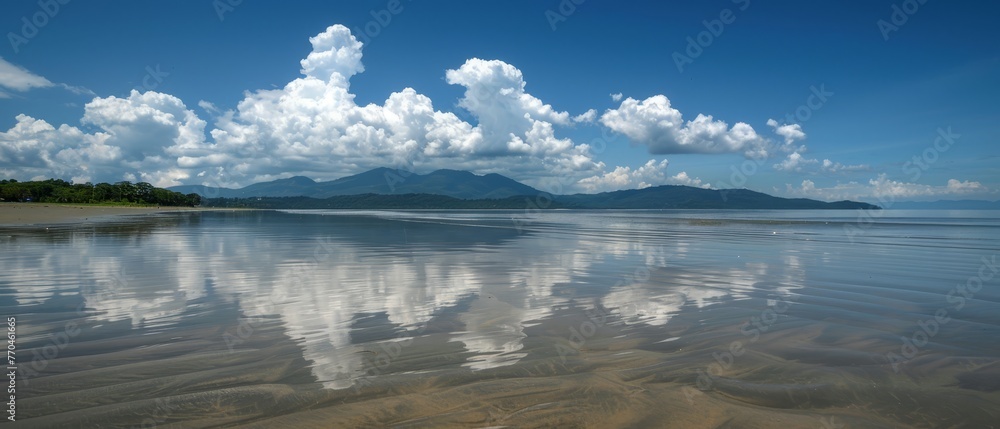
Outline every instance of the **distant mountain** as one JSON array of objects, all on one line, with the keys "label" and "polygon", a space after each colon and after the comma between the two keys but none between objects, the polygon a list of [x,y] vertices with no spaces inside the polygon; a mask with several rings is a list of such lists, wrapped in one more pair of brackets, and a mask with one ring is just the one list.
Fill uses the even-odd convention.
[{"label": "distant mountain", "polygon": [[744,189],[712,190],[686,186],[667,185],[635,190],[624,190],[594,194],[580,194],[560,196],[555,197],[555,201],[564,207],[571,208],[622,209],[860,209],[876,209],[880,207],[870,204],[850,201],[828,202],[800,198],[794,199],[782,198]]},{"label": "distant mountain", "polygon": [[447,170],[438,170],[425,175],[404,172],[387,168],[378,168],[362,173],[326,182],[316,182],[308,178],[300,176],[255,184],[238,189],[204,187],[199,185],[189,185],[172,187],[167,189],[185,193],[196,193],[206,198],[218,198],[283,197],[302,196],[322,199],[334,196],[369,194],[401,195],[406,194],[427,194],[440,195],[461,199],[498,199],[521,195],[538,195],[540,191],[509,178],[498,174],[489,174],[481,176],[465,171]]},{"label": "distant mountain", "polygon": [[1000,201],[970,200],[941,200],[930,202],[896,202],[886,208],[904,210],[1000,210]]},{"label": "distant mountain", "polygon": [[[514,210],[525,209],[527,204],[523,196],[494,199],[460,199],[441,195],[423,194],[367,194],[334,196],[322,199],[306,197],[265,197],[243,198],[220,198],[203,200],[203,206],[212,207],[244,207],[264,209],[507,209]],[[561,208],[557,203],[547,208]]]},{"label": "distant mountain", "polygon": [[[199,186],[179,186],[168,189],[184,193],[198,193],[205,198],[205,206],[236,206],[267,208],[506,208],[510,209],[539,208],[534,201],[543,192],[499,174],[477,175],[466,171],[438,170],[425,175],[409,174],[386,168],[377,169],[327,182],[317,182],[305,177],[295,177],[254,184],[240,189],[210,188]],[[744,189],[713,190],[683,186],[660,186],[642,189],[608,192],[596,194],[550,195],[552,201],[545,208],[622,209],[879,209],[876,205],[847,201],[829,203],[807,199],[786,199]]]}]

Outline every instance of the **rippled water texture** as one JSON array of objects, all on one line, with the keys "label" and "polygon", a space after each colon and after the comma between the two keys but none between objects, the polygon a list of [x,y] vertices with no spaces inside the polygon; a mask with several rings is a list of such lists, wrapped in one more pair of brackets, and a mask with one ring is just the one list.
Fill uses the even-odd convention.
[{"label": "rippled water texture", "polygon": [[288,212],[203,212],[141,217],[69,227],[0,229],[0,307],[17,321],[18,419],[26,427],[104,426],[417,427],[765,427],[800,428],[879,427],[989,427],[1000,422],[1000,272],[1000,225],[995,212],[881,212],[860,219],[858,212],[554,211],[532,214],[499,211],[437,212],[292,211]]}]

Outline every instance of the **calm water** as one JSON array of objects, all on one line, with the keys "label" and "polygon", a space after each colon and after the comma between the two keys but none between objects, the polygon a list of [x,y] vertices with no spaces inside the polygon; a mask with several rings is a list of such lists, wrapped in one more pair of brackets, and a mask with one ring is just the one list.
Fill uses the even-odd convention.
[{"label": "calm water", "polygon": [[850,211],[552,211],[528,215],[515,211],[266,211],[182,213],[73,226],[0,229],[0,305],[3,315],[16,317],[18,380],[17,418],[23,426],[180,426],[615,427],[992,427],[1000,422],[1000,264],[1000,223],[997,212],[883,211],[865,217]]}]

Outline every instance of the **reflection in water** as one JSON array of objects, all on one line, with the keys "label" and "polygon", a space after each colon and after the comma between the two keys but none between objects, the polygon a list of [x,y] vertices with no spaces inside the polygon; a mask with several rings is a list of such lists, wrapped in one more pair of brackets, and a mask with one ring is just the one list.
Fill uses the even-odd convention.
[{"label": "reflection in water", "polygon": [[[869,405],[882,414],[846,411],[865,394],[850,387],[864,378],[885,385],[902,383],[884,358],[917,323],[944,306],[948,286],[976,271],[978,258],[998,248],[998,222],[981,218],[929,219],[884,219],[861,238],[842,234],[853,219],[842,213],[762,212],[750,216],[724,212],[558,212],[538,214],[522,232],[509,220],[516,212],[419,212],[291,211],[283,212],[189,213],[73,228],[3,230],[1,297],[6,312],[21,315],[23,347],[40,349],[65,320],[77,320],[84,329],[37,375],[24,404],[61,404],[50,410],[25,411],[29,417],[86,409],[93,400],[65,399],[88,384],[119,393],[125,402],[180,393],[198,394],[227,386],[286,386],[318,403],[392,381],[394,389],[415,389],[431,375],[469,381],[501,374],[585,374],[605,366],[649,393],[660,388],[660,399],[699,385],[717,410],[739,409],[748,403],[781,409],[807,409],[865,423],[921,425],[917,418],[884,414],[887,405]],[[997,347],[971,339],[998,333],[998,291],[984,287],[948,328],[907,365],[909,384],[937,374],[942,396],[956,385],[970,386],[978,402],[997,405],[998,376]],[[143,353],[163,359],[163,376],[177,389],[121,387],[129,372],[115,365],[140,365]],[[707,390],[697,375],[736,340],[752,350],[716,372]],[[96,382],[69,360],[100,356],[109,372]],[[182,380],[192,368],[186,360],[210,351],[217,354],[197,360],[217,371]],[[783,402],[796,387],[823,383],[811,400]],[[777,319],[761,324],[761,315],[787,297],[793,305]],[[632,417],[659,413],[637,399],[622,406]],[[585,328],[589,310],[609,311],[607,322]],[[279,411],[261,412],[255,419],[300,412],[294,403]],[[913,404],[934,404],[936,396],[912,396]],[[208,417],[174,412],[177,422]],[[278,395],[270,389],[245,395]],[[126,353],[116,362],[108,352]],[[933,411],[922,418],[945,418]],[[203,386],[198,377],[215,380]]]}]

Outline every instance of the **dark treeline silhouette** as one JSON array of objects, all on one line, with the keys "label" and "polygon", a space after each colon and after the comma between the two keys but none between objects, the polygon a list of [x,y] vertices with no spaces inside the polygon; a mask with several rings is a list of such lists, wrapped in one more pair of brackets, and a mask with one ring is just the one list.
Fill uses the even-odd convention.
[{"label": "dark treeline silhouette", "polygon": [[156,187],[146,182],[133,183],[125,181],[112,184],[106,183],[90,184],[92,183],[75,184],[59,179],[50,179],[42,181],[19,182],[15,180],[0,180],[0,201],[17,202],[82,203],[92,203],[96,204],[107,203],[174,206],[195,206],[201,204],[201,197],[197,194],[184,194]]}]

